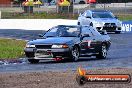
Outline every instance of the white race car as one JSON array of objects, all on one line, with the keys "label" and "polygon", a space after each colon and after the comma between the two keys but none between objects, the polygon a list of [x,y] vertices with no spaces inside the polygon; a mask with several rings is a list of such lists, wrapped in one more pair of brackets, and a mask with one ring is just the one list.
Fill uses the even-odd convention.
[{"label": "white race car", "polygon": [[106,30],[108,32],[114,32],[119,34],[121,31],[121,21],[117,19],[118,18],[114,16],[110,11],[104,10],[86,10],[84,13],[79,15],[78,20],[78,25],[89,25],[95,27],[98,31],[101,30]]}]

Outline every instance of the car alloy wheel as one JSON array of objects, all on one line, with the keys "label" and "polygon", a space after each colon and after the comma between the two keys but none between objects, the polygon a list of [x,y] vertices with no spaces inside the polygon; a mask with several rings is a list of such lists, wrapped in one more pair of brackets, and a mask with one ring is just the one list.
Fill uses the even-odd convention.
[{"label": "car alloy wheel", "polygon": [[101,53],[100,51],[98,55],[95,56],[100,59],[105,59],[107,55],[107,49],[105,44],[102,44]]},{"label": "car alloy wheel", "polygon": [[105,45],[102,45],[102,57],[106,58],[107,54],[107,50]]},{"label": "car alloy wheel", "polygon": [[77,47],[74,47],[72,51],[72,57],[73,61],[77,61],[79,58],[79,53],[80,55],[79,50]]}]

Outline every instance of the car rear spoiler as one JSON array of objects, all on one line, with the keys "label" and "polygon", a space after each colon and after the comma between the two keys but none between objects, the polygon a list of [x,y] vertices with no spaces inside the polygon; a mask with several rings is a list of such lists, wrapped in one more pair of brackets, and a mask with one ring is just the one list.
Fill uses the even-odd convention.
[{"label": "car rear spoiler", "polygon": [[107,31],[105,30],[99,30],[98,32],[103,35],[107,35]]}]

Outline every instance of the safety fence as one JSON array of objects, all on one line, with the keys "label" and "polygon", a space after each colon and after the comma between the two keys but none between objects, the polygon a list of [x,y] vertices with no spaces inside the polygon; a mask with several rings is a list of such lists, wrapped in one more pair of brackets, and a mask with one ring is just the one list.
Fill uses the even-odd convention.
[{"label": "safety fence", "polygon": [[[99,9],[104,10],[102,9],[109,10],[115,14],[118,15],[124,15],[122,16],[127,17],[127,15],[131,15],[132,13],[132,3],[109,3],[105,4],[107,3],[103,4],[74,4],[73,2],[73,7],[71,8],[68,6],[67,8],[63,9],[61,9],[65,12],[67,11],[67,14],[78,14],[84,12],[85,10],[92,9]],[[9,18],[13,18],[16,17],[14,16],[18,14],[19,15],[24,15],[26,14],[22,14],[24,13],[24,5],[23,7],[20,3],[20,5],[10,5],[8,6],[0,5],[1,17],[2,18],[4,19]],[[45,13],[58,13],[60,9],[59,8],[57,5],[52,5],[48,3],[44,3],[43,5],[39,6],[33,6],[33,13],[38,13],[38,14]],[[28,15],[27,18],[30,18],[30,16],[33,16],[29,14],[33,14],[29,12],[29,13],[27,12]],[[73,10],[70,11],[70,9],[73,9]],[[65,9],[66,11],[64,11]],[[33,18],[35,18],[34,16]]]}]

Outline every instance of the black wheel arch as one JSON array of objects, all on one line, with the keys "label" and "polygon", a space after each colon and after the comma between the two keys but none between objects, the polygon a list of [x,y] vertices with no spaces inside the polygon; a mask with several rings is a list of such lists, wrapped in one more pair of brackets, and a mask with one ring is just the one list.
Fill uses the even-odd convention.
[{"label": "black wheel arch", "polygon": [[73,47],[73,48],[76,47],[79,49],[79,53],[80,51],[80,46],[77,44],[76,43]]}]

